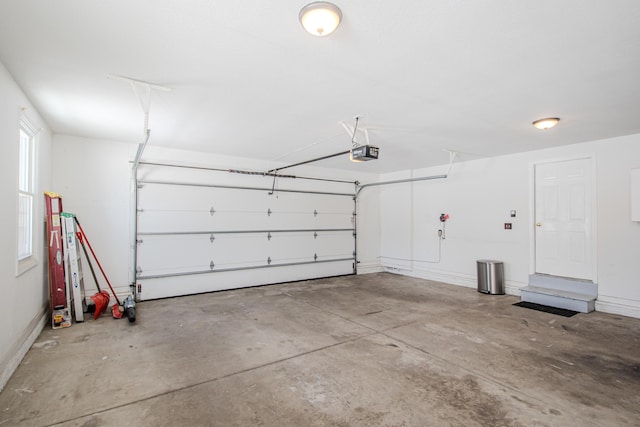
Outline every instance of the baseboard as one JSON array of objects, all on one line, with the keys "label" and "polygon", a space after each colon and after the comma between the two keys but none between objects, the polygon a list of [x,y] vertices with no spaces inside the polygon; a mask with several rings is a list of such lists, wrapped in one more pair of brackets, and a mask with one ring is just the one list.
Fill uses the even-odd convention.
[{"label": "baseboard", "polygon": [[35,316],[27,327],[22,335],[12,347],[7,355],[6,361],[1,364],[2,368],[0,375],[0,392],[1,392],[23,359],[46,325],[49,318],[49,312],[48,307],[44,307],[42,311]]},{"label": "baseboard", "polygon": [[595,302],[596,311],[605,313],[614,314],[637,318],[640,318],[640,301],[626,299],[607,296],[599,295],[597,300]]},{"label": "baseboard", "polygon": [[382,266],[379,262],[359,262],[357,266],[357,273],[358,275],[363,274],[367,274],[383,272],[384,270]]},{"label": "baseboard", "polygon": [[[131,287],[127,285],[128,286],[117,286],[113,288],[119,298],[122,302],[127,296],[131,295]],[[99,291],[94,287],[85,288],[85,301],[88,305],[93,303],[91,296],[95,295]],[[102,289],[107,291],[111,297],[109,303],[109,307],[117,302],[116,301],[110,288],[107,286]]]},{"label": "baseboard", "polygon": [[410,261],[400,260],[388,259],[380,256],[380,262],[382,266],[385,271],[388,269],[394,271],[398,270],[401,271],[411,271],[412,267]]},{"label": "baseboard", "polygon": [[[384,271],[396,274],[404,275],[417,278],[470,288],[477,289],[477,276],[475,275],[444,273],[430,271],[417,269],[411,270],[407,270],[390,267],[385,267]],[[527,283],[511,281],[505,281],[505,293],[511,295],[520,296],[520,289],[527,286]]]},{"label": "baseboard", "polygon": [[415,269],[409,273],[410,276],[444,283],[471,288],[477,288],[477,280],[475,275],[456,274],[439,272],[428,271],[428,270]]},{"label": "baseboard", "polygon": [[505,293],[509,295],[521,296],[521,289],[529,285],[526,283],[511,281],[505,281]]}]

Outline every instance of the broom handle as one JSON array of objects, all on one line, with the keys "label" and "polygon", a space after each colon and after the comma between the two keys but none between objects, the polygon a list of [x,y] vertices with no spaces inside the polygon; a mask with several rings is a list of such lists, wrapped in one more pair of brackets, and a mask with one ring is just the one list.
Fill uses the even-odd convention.
[{"label": "broom handle", "polygon": [[84,238],[81,233],[77,233],[81,236],[79,240],[85,256],[89,265],[91,273],[96,284],[96,285],[98,292],[102,292],[96,275],[93,267],[93,263],[92,263],[85,246],[84,242]]},{"label": "broom handle", "polygon": [[99,261],[85,233],[76,216],[73,217],[80,230],[96,262],[112,293],[117,301],[118,305],[122,305],[110,282]]}]

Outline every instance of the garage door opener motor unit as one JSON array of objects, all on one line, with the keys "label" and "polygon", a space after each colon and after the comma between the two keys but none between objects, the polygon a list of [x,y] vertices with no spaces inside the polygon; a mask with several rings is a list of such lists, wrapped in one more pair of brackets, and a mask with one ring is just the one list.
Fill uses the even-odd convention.
[{"label": "garage door opener motor unit", "polygon": [[378,155],[379,151],[378,147],[373,146],[369,145],[363,145],[352,148],[351,153],[351,160],[357,162],[367,161],[372,160],[378,159]]}]

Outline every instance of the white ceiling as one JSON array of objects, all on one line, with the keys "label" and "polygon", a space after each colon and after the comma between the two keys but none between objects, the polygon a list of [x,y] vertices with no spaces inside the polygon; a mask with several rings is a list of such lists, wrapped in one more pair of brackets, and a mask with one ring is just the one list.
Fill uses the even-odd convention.
[{"label": "white ceiling", "polygon": [[[356,115],[361,115],[360,127],[368,129],[371,143],[380,147],[380,160],[355,165],[345,156],[320,162],[315,165],[380,173],[443,164],[450,158],[444,149],[456,151],[463,160],[588,141],[640,132],[640,1],[636,0],[482,0],[333,0],[343,10],[344,21],[334,34],[319,39],[304,32],[297,18],[306,0],[239,0],[235,1],[177,0],[8,0],[0,2],[0,59],[56,133],[140,143],[143,133],[143,111],[129,84],[106,77],[117,74],[173,88],[171,92],[152,91],[150,115],[151,145],[163,146],[293,163],[349,149],[351,138],[338,122],[343,121],[352,126]],[[532,128],[531,121],[545,116],[561,116],[560,126],[546,132]]]}]

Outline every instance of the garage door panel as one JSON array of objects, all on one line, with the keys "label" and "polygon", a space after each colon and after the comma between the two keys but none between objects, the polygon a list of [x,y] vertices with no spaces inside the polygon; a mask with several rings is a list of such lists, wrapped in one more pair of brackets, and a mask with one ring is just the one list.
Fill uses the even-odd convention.
[{"label": "garage door panel", "polygon": [[208,258],[208,254],[210,243],[200,236],[145,236],[139,245],[138,250],[138,265],[139,269],[145,272],[153,272],[158,275],[160,271],[169,271],[173,268],[183,271],[188,271],[192,267],[205,265],[209,264]]},{"label": "garage door panel", "polygon": [[310,231],[306,233],[283,233],[272,239],[269,243],[269,251],[271,259],[281,262],[306,261],[314,261],[313,235]]},{"label": "garage door panel", "polygon": [[258,274],[248,277],[245,271],[213,272],[186,276],[166,277],[155,279],[147,279],[139,281],[140,287],[139,297],[143,300],[171,297],[181,295],[186,295],[269,284],[303,280],[317,278],[351,274],[353,261],[344,261],[342,262],[318,263],[309,265],[280,267],[276,266],[265,268],[257,269]]},{"label": "garage door panel", "polygon": [[263,265],[267,263],[268,253],[268,242],[266,236],[258,234],[251,234],[249,235],[226,235],[222,238],[215,240],[212,246],[211,255],[211,259],[215,265],[214,269],[219,268],[239,268],[245,266],[250,266]]},{"label": "garage door panel", "polygon": [[306,192],[298,187],[290,192],[280,190],[270,195],[268,191],[243,188],[223,188],[209,182],[195,185],[157,183],[145,183],[138,191],[138,232],[137,281],[143,291],[139,298],[149,299],[249,286],[347,274],[353,274],[355,265],[353,227],[353,187],[332,188],[329,194],[319,194],[316,182],[313,192]]},{"label": "garage door panel", "polygon": [[[246,195],[238,197],[239,190],[235,190],[235,195],[230,189],[188,188],[167,186],[165,190],[159,185],[152,185],[144,189],[144,196],[140,197],[139,231],[143,233],[170,228],[174,231],[184,231],[266,229],[327,228],[352,227],[353,203],[348,197],[331,196],[334,200],[330,203],[325,195],[291,193],[274,200],[273,196],[259,194],[255,199]],[[299,200],[293,199],[299,195]]]},{"label": "garage door panel", "polygon": [[319,233],[315,243],[316,252],[322,257],[338,255],[344,256],[348,254],[352,255],[354,247],[355,240],[352,232],[331,232]]}]

